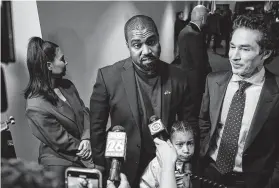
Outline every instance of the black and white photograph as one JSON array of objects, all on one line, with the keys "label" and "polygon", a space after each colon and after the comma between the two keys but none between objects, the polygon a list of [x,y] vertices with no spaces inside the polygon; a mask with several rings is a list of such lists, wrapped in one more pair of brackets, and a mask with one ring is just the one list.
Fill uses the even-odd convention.
[{"label": "black and white photograph", "polygon": [[6,188],[279,188],[279,0],[255,1],[231,0],[225,1],[213,0],[199,1],[165,0],[157,1],[125,0],[121,1],[113,0],[56,0],[2,0],[1,5],[1,187]]}]

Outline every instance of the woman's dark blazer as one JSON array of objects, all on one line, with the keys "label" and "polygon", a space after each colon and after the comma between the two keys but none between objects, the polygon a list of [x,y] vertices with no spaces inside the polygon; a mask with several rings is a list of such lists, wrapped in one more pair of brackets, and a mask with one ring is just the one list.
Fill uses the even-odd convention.
[{"label": "woman's dark blazer", "polygon": [[68,166],[76,164],[80,164],[79,158],[76,155],[81,140],[90,139],[90,125],[89,112],[88,110],[79,96],[78,92],[73,83],[68,80],[64,79],[59,81],[59,88],[69,104],[59,99],[57,105],[53,105],[41,96],[39,96],[27,99],[26,116],[30,127],[34,136],[41,140],[39,152],[39,163],[45,166],[51,165]]}]

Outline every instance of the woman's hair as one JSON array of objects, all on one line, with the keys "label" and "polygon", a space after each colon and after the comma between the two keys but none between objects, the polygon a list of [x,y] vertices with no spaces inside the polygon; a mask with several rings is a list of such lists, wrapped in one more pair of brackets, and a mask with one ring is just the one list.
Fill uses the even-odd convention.
[{"label": "woman's hair", "polygon": [[178,121],[174,122],[174,123],[171,128],[170,137],[172,138],[174,134],[174,133],[179,132],[191,132],[194,136],[195,139],[197,135],[195,128],[186,121],[185,120],[183,121]]},{"label": "woman's hair", "polygon": [[53,62],[56,55],[56,50],[59,46],[51,42],[42,40],[40,37],[32,37],[29,41],[27,51],[27,65],[30,77],[29,82],[24,92],[25,99],[30,98],[37,96],[41,96],[45,99],[53,104],[57,104],[58,98],[51,86],[51,71],[48,69],[47,62]]}]

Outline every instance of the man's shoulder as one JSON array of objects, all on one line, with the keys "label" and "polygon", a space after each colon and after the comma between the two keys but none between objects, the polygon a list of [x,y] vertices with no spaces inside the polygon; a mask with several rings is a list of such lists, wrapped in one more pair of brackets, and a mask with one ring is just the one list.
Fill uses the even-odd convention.
[{"label": "man's shoulder", "polygon": [[266,78],[271,77],[269,78],[274,78],[275,81],[279,89],[279,76],[273,73],[267,69],[265,69],[265,76]]},{"label": "man's shoulder", "polygon": [[130,57],[125,59],[124,59],[114,63],[115,64],[109,65],[108,65],[99,69],[99,70],[102,74],[104,77],[104,75],[106,76],[107,75],[115,77],[115,76],[120,75],[123,69],[128,66],[132,66],[132,62]]},{"label": "man's shoulder", "polygon": [[193,39],[197,37],[201,36],[200,32],[199,32],[194,29],[193,28],[189,23],[188,25],[184,27],[184,29],[180,32],[179,37],[180,38],[187,38],[187,40]]},{"label": "man's shoulder", "polygon": [[213,82],[217,82],[221,80],[222,80],[226,79],[225,80],[231,76],[232,74],[232,72],[230,71],[215,71],[217,72],[212,72],[207,75],[207,79],[209,83]]},{"label": "man's shoulder", "polygon": [[169,74],[175,77],[180,77],[178,78],[183,77],[186,75],[186,71],[179,67],[178,66],[166,63],[167,64],[166,66],[168,70]]},{"label": "man's shoulder", "polygon": [[121,60],[114,63],[110,65],[105,66],[99,69],[102,71],[115,70],[117,70],[122,69],[124,65],[127,61],[129,61],[130,58],[126,58],[126,59]]},{"label": "man's shoulder", "polygon": [[186,82],[187,84],[187,72],[183,69],[175,65],[170,64],[166,63],[164,64],[166,64],[164,68],[165,68],[165,72],[162,73],[169,76],[166,76],[173,81],[173,83],[179,84],[183,84],[183,86]]},{"label": "man's shoulder", "polygon": [[208,74],[208,77],[214,78],[217,77],[221,77],[229,73],[231,73],[231,71],[223,70],[225,71],[221,71],[211,72]]},{"label": "man's shoulder", "polygon": [[194,32],[193,31],[192,27],[188,24],[181,30],[180,34],[186,35],[192,33],[190,32]]}]

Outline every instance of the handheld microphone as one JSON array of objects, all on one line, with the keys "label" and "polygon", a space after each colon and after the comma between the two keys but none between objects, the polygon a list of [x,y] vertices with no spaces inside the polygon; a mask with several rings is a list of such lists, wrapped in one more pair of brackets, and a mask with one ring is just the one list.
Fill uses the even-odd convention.
[{"label": "handheld microphone", "polygon": [[167,141],[168,138],[169,140],[169,135],[162,122],[161,119],[160,119],[155,115],[154,115],[150,117],[150,124],[148,126],[151,134],[153,138],[157,137],[162,140]]},{"label": "handheld microphone", "polygon": [[125,159],[126,155],[126,150],[127,138],[126,133],[124,127],[118,125],[113,127],[112,131],[108,132],[107,140],[106,145],[105,156],[106,158],[110,158],[112,159],[111,166],[108,179],[114,183],[116,187],[118,187],[120,183],[120,173],[122,164]]},{"label": "handheld microphone", "polygon": [[14,125],[15,123],[15,118],[12,116],[11,116],[8,118],[10,119],[2,122],[1,123],[1,132],[4,131],[9,130],[9,126],[10,124]]}]

